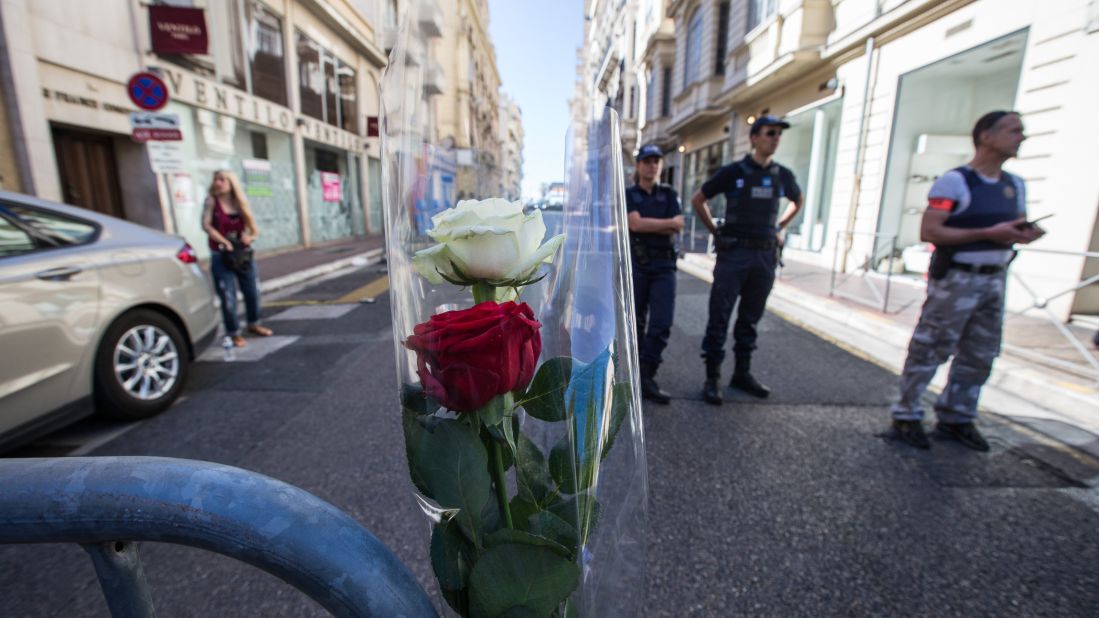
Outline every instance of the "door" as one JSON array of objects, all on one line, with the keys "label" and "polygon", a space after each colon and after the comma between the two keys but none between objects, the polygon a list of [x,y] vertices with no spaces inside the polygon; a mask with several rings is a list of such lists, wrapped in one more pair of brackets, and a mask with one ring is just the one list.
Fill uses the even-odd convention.
[{"label": "door", "polygon": [[119,218],[125,218],[119,187],[115,155],[111,137],[66,129],[53,128],[53,136],[64,202]]},{"label": "door", "polygon": [[5,360],[0,363],[0,433],[35,420],[90,391],[90,376],[76,376],[75,372],[93,344],[99,306],[99,278],[96,269],[88,267],[87,245],[94,240],[98,230],[94,225],[48,212],[8,203],[0,203],[0,350],[4,350]]}]

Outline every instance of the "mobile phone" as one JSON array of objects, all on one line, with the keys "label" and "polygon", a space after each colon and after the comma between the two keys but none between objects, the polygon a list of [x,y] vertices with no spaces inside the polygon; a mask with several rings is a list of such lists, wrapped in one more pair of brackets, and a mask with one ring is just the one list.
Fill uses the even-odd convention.
[{"label": "mobile phone", "polygon": [[1054,213],[1048,214],[1029,221],[1027,221],[1019,226],[1021,228],[1031,228],[1035,227],[1037,223],[1048,218],[1052,217]]}]

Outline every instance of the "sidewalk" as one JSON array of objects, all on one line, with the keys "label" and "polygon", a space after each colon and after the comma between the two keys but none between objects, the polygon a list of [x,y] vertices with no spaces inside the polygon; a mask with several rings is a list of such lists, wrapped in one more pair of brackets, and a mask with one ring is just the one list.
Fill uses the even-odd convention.
[{"label": "sidewalk", "polygon": [[375,234],[312,247],[295,249],[269,254],[262,254],[255,259],[261,278],[261,293],[268,293],[354,265],[363,265],[380,259],[384,253],[385,240],[383,234]]},{"label": "sidewalk", "polygon": [[[1054,325],[1044,320],[1023,316],[1010,315],[1005,321],[1004,353],[997,360],[981,398],[983,408],[1099,458],[1099,390],[1093,377],[1088,378],[1088,365]],[[830,296],[831,270],[787,259],[769,300],[768,308],[784,318],[810,330],[855,354],[899,374],[904,362],[911,333],[918,319],[925,293],[922,283],[893,279],[890,290],[889,313],[843,296]],[[680,270],[712,283],[713,255],[688,254],[678,262]],[[849,281],[840,289],[852,296],[864,296],[869,303],[878,299],[871,287],[884,288],[884,278],[871,277]],[[1027,351],[1036,349],[1070,364],[1074,354],[1080,369],[1070,366],[1056,367],[1035,360]],[[945,384],[948,365],[944,365],[935,377],[931,389],[940,390]],[[1087,341],[1091,354],[1090,331],[1075,327],[1071,334]]]}]

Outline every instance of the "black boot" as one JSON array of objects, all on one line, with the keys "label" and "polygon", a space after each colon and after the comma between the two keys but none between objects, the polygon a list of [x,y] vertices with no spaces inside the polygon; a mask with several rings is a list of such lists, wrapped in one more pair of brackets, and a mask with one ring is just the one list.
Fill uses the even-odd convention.
[{"label": "black boot", "polygon": [[657,369],[657,365],[650,363],[642,363],[640,368],[641,372],[641,388],[643,398],[661,404],[666,404],[670,403],[671,399],[670,395],[661,389],[654,379]]},{"label": "black boot", "polygon": [[767,398],[771,392],[769,388],[758,381],[750,372],[750,357],[737,357],[736,364],[733,376],[729,385],[758,398]]},{"label": "black boot", "polygon": [[723,398],[719,384],[720,380],[720,369],[721,365],[720,361],[706,360],[706,378],[703,390],[703,399],[708,403],[715,405],[721,405],[723,402]]}]

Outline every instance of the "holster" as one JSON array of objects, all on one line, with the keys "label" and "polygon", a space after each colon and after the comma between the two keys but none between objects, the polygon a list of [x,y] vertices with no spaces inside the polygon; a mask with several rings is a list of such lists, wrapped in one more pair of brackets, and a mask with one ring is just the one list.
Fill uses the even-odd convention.
[{"label": "holster", "polygon": [[939,247],[937,246],[931,257],[928,272],[929,277],[935,280],[939,280],[946,276],[951,264],[955,250],[950,247]]},{"label": "holster", "polygon": [[630,248],[631,246],[631,254],[636,264],[643,266],[647,265],[650,261],[650,257],[648,249],[643,242],[638,239],[631,239]]}]

